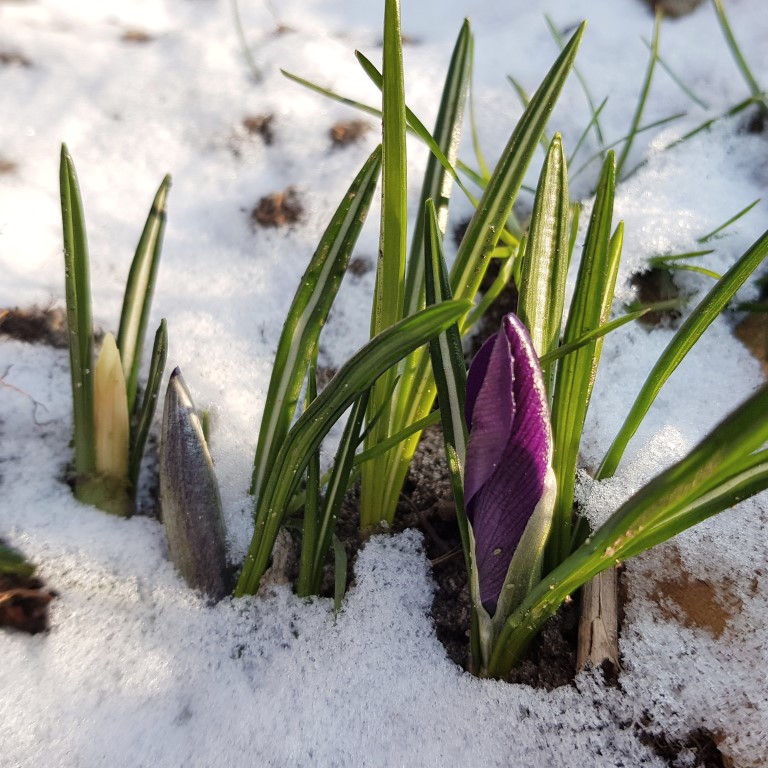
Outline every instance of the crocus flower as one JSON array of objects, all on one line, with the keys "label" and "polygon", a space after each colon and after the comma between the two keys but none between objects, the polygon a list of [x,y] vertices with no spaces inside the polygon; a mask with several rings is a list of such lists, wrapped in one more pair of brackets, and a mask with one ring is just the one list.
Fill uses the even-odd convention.
[{"label": "crocus flower", "polygon": [[227,591],[224,576],[226,565],[225,536],[222,519],[222,506],[213,464],[196,410],[189,391],[178,367],[171,375],[166,394],[163,417],[159,472],[161,509],[167,536],[170,556],[176,568],[190,586],[217,600],[223,598]]},{"label": "crocus flower", "polygon": [[552,467],[552,440],[546,392],[541,370],[531,339],[524,325],[513,313],[504,317],[500,331],[485,343],[472,361],[467,378],[466,417],[469,434],[465,466],[464,486],[466,511],[473,530],[481,602],[488,613],[493,615],[510,571],[510,564],[529,523],[537,512],[534,530],[524,544],[538,551],[524,558],[528,568],[541,551],[548,531],[555,491]]}]

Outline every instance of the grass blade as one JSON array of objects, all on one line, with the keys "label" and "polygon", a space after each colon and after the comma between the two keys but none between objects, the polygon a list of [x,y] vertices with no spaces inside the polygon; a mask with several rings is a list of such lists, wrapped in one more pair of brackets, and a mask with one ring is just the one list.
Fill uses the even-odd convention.
[{"label": "grass blade", "polygon": [[[507,78],[515,91],[522,105],[523,109],[527,108],[530,102],[530,97],[520,82],[508,74]],[[550,141],[545,132],[542,132],[539,143],[545,153],[548,151]]]},{"label": "grass blade", "polygon": [[130,481],[135,493],[138,484],[141,462],[146,442],[156,409],[159,393],[166,362],[168,345],[166,320],[162,319],[155,335],[149,372],[145,391],[139,412],[138,424],[131,447],[130,464]]},{"label": "grass blade", "polygon": [[765,112],[768,108],[765,95],[757,82],[748,65],[735,38],[724,8],[723,0],[713,0],[714,9],[728,46],[739,69],[749,89],[751,96],[761,107],[761,111]]},{"label": "grass blade", "polygon": [[760,199],[758,198],[737,213],[722,224],[712,231],[698,238],[697,242],[702,244],[711,240],[720,233],[745,215],[760,202]]},{"label": "grass blade", "polygon": [[[466,392],[466,370],[458,326],[453,325],[430,342],[430,353],[441,410],[442,428],[447,461],[471,595],[470,666],[480,668],[485,664],[490,654],[491,636],[490,618],[482,606],[476,569],[474,540],[464,504],[463,483],[464,467],[468,437],[464,413]],[[448,272],[445,263],[439,224],[432,200],[426,202],[425,217],[427,225],[427,236],[425,240],[425,256],[426,300],[428,306],[451,298]]]},{"label": "grass blade", "polygon": [[[314,557],[317,547],[320,510],[320,450],[318,446],[309,459],[307,470],[307,478],[304,505],[304,517],[297,588],[297,594],[301,597],[307,597],[315,593],[312,577],[314,566]],[[306,402],[305,408],[317,398],[316,363],[316,355],[308,370]]]},{"label": "grass blade", "polygon": [[381,151],[378,147],[368,159],[353,182],[325,232],[311,261],[302,278],[288,314],[278,346],[264,410],[264,416],[258,439],[250,492],[258,496],[266,480],[295,413],[304,376],[315,349],[320,332],[337,293],[351,253],[370,206],[381,164]]},{"label": "grass blade", "polygon": [[680,306],[680,302],[676,300],[672,300],[653,303],[640,307],[625,314],[590,331],[572,342],[562,344],[551,352],[541,357],[539,362],[543,365],[562,358],[577,350],[589,342],[607,335],[622,326],[651,312],[671,309]]},{"label": "grass blade", "polygon": [[[554,438],[554,468],[557,480],[558,496],[551,532],[547,559],[550,569],[566,558],[570,550],[574,485],[580,440],[602,348],[603,339],[597,338],[560,361],[552,402],[552,426]],[[611,238],[611,225],[616,174],[613,153],[609,152],[604,165],[591,218],[563,341],[569,344],[605,324],[611,307],[620,254],[622,225]]]},{"label": "grass blade", "polygon": [[[599,121],[599,115],[605,103],[605,101],[597,108],[586,81],[577,67],[574,67],[574,74],[578,81],[583,91],[589,107],[591,115],[590,126],[594,126],[595,135],[599,148],[604,149],[605,139]],[[563,37],[557,29],[553,21],[549,15],[545,13],[544,17],[546,24],[553,38],[562,51],[565,42]]]},{"label": "grass blade", "polygon": [[706,268],[694,265],[677,263],[675,262],[666,262],[665,267],[667,270],[690,271],[700,274],[715,280],[720,280],[721,275],[713,271]]},{"label": "grass blade", "polygon": [[[517,314],[529,331],[536,353],[540,358],[556,348],[559,340],[565,297],[565,285],[569,263],[569,200],[567,170],[561,137],[557,133],[551,143],[541,172],[533,209],[525,254],[521,268]],[[550,394],[554,367],[546,363],[541,366],[545,384]]]},{"label": "grass blade", "polygon": [[705,250],[685,252],[678,254],[666,254],[654,256],[648,259],[648,264],[653,267],[665,268],[668,266],[667,262],[674,262],[683,259],[689,259],[696,258],[714,253],[714,249],[705,249]]},{"label": "grass blade", "polygon": [[346,550],[340,540],[334,534],[333,539],[334,567],[334,612],[338,613],[341,609],[343,598],[346,590],[347,558]]},{"label": "grass blade", "polygon": [[[360,436],[365,417],[369,395],[368,390],[354,402],[335,459],[327,489],[314,550],[312,554],[312,564],[311,587],[314,594],[318,594],[321,586],[323,568],[328,550],[333,538],[337,518],[347,492],[351,484],[351,478],[354,468],[355,451],[360,443]],[[346,579],[346,566],[344,566],[344,576]],[[336,565],[340,565],[337,556]]]},{"label": "grass blade", "polygon": [[651,85],[656,64],[658,60],[659,37],[663,15],[661,11],[657,11],[655,19],[648,66],[634,115],[631,124],[628,137],[623,146],[616,164],[616,172],[617,178],[621,179],[625,164],[638,131]]},{"label": "grass blade", "polygon": [[[673,71],[664,58],[657,54],[657,60],[659,65],[669,76],[672,80],[688,98],[700,107],[705,110],[709,109],[709,105],[696,95],[691,88],[687,86],[683,80]],[[652,51],[652,43],[643,38],[643,42],[650,51]]]},{"label": "grass blade", "polygon": [[321,95],[375,117],[381,118],[382,114],[380,109],[341,95],[331,90],[318,85],[306,79],[282,69],[280,69],[281,74],[290,80]]},{"label": "grass blade", "polygon": [[399,443],[405,440],[429,426],[440,423],[441,417],[439,410],[432,410],[430,414],[417,422],[389,437],[385,440],[368,449],[357,454],[354,459],[354,465],[358,466],[363,463],[371,460],[383,455]]},{"label": "grass blade", "polygon": [[524,255],[528,237],[522,235],[517,253],[514,257],[510,256],[501,261],[498,273],[491,284],[484,292],[473,310],[468,317],[466,323],[467,327],[471,327],[483,317],[493,303],[507,286],[512,282],[519,285],[518,272]]},{"label": "grass blade", "polygon": [[667,540],[682,531],[734,505],[740,501],[762,491],[768,487],[768,450],[763,450],[751,456],[737,469],[718,479],[717,483],[707,492],[701,494],[692,502],[645,529],[636,537],[634,546],[626,546],[624,557],[628,558]]},{"label": "grass blade", "polygon": [[[612,149],[627,142],[631,138],[684,117],[686,113],[676,113],[641,126],[635,129],[634,131],[610,143],[605,149]],[[594,154],[582,165],[574,172],[570,174],[571,181],[577,177],[596,160],[604,157],[604,153],[600,152]],[[624,175],[623,180],[631,176],[648,161],[644,160]]]},{"label": "grass blade", "polygon": [[[436,142],[452,167],[456,162],[471,69],[471,58],[472,38],[468,20],[464,21],[455,45],[447,74],[433,135]],[[424,243],[425,219],[419,215],[415,224],[407,266],[404,315],[412,314],[424,306]],[[448,207],[453,177],[440,163],[435,154],[430,154],[424,176],[418,210],[423,211],[427,199],[434,199],[440,231],[444,234],[447,223]]]},{"label": "grass blade", "polygon": [[[65,264],[65,285],[73,407],[75,463],[75,471],[78,478],[83,479],[95,471],[95,451],[93,379],[93,339],[88,248],[83,208],[75,166],[65,144],[61,146],[60,169],[60,188]],[[76,480],[75,496],[82,499]]]},{"label": "grass blade", "polygon": [[[382,191],[380,241],[371,322],[371,338],[390,327],[403,317],[407,239],[407,171],[405,138],[406,130],[405,101],[399,0],[385,0],[382,99]],[[369,414],[383,414],[368,436],[367,444],[372,445],[386,438],[389,434],[392,403],[391,388],[396,371],[387,371],[373,387],[369,404]],[[361,527],[375,526],[380,520],[377,515],[378,500],[383,494],[378,461],[362,466],[361,503]]]},{"label": "grass blade", "polygon": [[[450,177],[466,195],[472,204],[476,204],[476,199],[463,184],[454,167],[454,161],[449,160],[443,148],[428,130],[417,116],[406,104],[405,108],[406,122],[406,129],[422,141],[430,150],[431,154]],[[369,59],[359,51],[356,51],[356,57],[364,71],[380,91],[383,87],[383,76]],[[464,57],[471,58],[471,54],[464,50],[464,42],[460,36],[458,43],[462,45],[459,49],[460,57],[457,61],[457,68],[464,65]],[[470,34],[469,41],[469,51],[472,47]],[[460,69],[457,69],[456,74],[460,75]],[[379,110],[378,115],[383,115]],[[452,87],[452,93],[456,89]]]},{"label": "grass blade", "polygon": [[164,230],[166,223],[166,202],[171,183],[171,177],[167,175],[162,181],[155,197],[132,262],[125,290],[117,342],[120,351],[126,383],[129,413],[133,413],[136,397],[141,356],[161,254]]},{"label": "grass blade", "polygon": [[500,233],[504,227],[547,122],[572,67],[584,30],[583,23],[567,44],[538,89],[517,125],[502,155],[473,216],[458,251],[451,275],[451,285],[454,295],[459,298],[475,297],[487,265],[487,257],[495,246]]},{"label": "grass blade", "polygon": [[251,72],[251,75],[255,83],[261,83],[263,75],[254,58],[247,41],[239,8],[238,0],[231,0],[233,19],[238,38],[243,55],[247,65]]},{"label": "grass blade", "polygon": [[607,104],[608,98],[607,96],[599,105],[590,121],[583,130],[568,160],[568,165],[572,164],[574,159],[577,155],[587,136],[590,129],[593,125],[596,125],[600,115]]},{"label": "grass blade", "polygon": [[[430,342],[430,353],[441,409],[441,420],[445,441],[452,446],[460,463],[463,463],[466,452],[467,433],[464,417],[464,404],[466,393],[466,367],[458,327],[453,325]],[[426,232],[425,245],[425,259],[426,299],[428,307],[452,299],[445,261],[437,211],[432,200],[427,200],[425,207]]]},{"label": "grass blade", "polygon": [[691,313],[678,330],[655,364],[637,396],[628,415],[606,454],[597,473],[598,480],[614,474],[630,439],[634,435],[663,385],[705,331],[748,278],[768,254],[768,232],[767,230],[723,276]]},{"label": "grass blade", "polygon": [[399,322],[372,339],[343,365],[328,385],[298,420],[283,441],[266,485],[257,501],[255,531],[236,590],[236,596],[255,593],[268,562],[284,511],[298,484],[311,455],[331,428],[355,399],[371,387],[375,380],[404,357],[463,316],[471,308],[468,301],[451,301],[422,311]]},{"label": "grass blade", "polygon": [[751,97],[741,102],[740,102],[722,114],[707,120],[698,126],[664,147],[662,151],[666,151],[687,141],[698,134],[707,130],[714,124],[726,118],[739,114],[750,106],[755,103],[760,103],[755,98]]}]

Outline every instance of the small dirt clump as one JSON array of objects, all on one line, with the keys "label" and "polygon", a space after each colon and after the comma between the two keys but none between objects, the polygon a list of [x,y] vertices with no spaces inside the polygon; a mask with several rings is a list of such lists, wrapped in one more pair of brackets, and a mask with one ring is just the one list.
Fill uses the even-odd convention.
[{"label": "small dirt clump", "polygon": [[263,115],[253,115],[245,117],[242,122],[242,125],[248,135],[252,137],[260,137],[263,141],[265,145],[271,145],[274,140],[274,134],[273,130],[274,118],[274,114],[267,114]]},{"label": "small dirt clump", "polygon": [[342,147],[358,141],[370,130],[370,126],[367,122],[360,120],[349,120],[351,121],[339,122],[331,127],[329,133],[334,147]]},{"label": "small dirt clump", "polygon": [[257,225],[264,227],[284,227],[295,223],[300,220],[303,213],[303,208],[295,188],[289,187],[283,191],[271,194],[261,198],[258,204],[251,212],[251,220]]},{"label": "small dirt clump", "polygon": [[43,344],[56,348],[66,348],[68,343],[66,311],[62,308],[58,307],[39,308],[35,307],[24,309],[16,307],[0,311],[0,334],[4,335],[22,342]]}]

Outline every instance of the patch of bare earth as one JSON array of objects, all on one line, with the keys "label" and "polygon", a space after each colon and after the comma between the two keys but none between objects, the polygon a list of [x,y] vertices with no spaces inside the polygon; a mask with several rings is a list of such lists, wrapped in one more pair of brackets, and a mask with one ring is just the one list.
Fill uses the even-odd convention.
[{"label": "patch of bare earth", "polygon": [[295,188],[289,187],[285,190],[262,197],[251,213],[251,219],[254,224],[263,227],[272,227],[276,228],[290,225],[299,221],[303,213],[303,207]]}]

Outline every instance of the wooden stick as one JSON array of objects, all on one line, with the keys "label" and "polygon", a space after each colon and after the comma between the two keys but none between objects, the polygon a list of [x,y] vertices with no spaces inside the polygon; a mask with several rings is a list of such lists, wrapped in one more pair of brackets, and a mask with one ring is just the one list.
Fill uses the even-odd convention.
[{"label": "wooden stick", "polygon": [[618,644],[618,583],[617,570],[613,568],[600,573],[583,587],[577,650],[577,671],[581,671],[589,666],[602,668],[607,681],[616,681],[620,670]]}]

